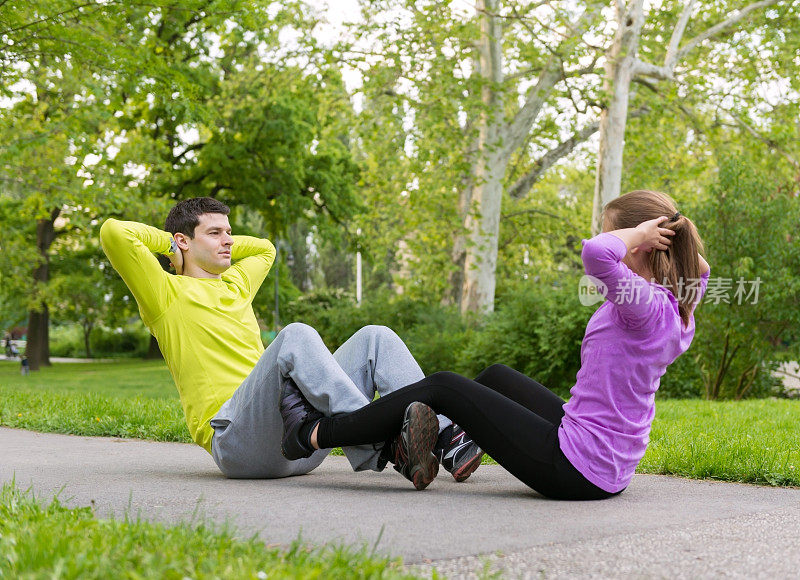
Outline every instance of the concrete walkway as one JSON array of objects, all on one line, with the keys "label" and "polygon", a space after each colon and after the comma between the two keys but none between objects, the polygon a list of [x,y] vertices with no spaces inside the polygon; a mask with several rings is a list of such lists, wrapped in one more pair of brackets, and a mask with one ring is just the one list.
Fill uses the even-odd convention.
[{"label": "concrete walkway", "polygon": [[610,500],[595,502],[557,502],[544,499],[497,466],[483,466],[466,483],[456,484],[445,471],[426,491],[416,493],[408,482],[392,470],[354,474],[344,458],[330,457],[311,475],[279,480],[225,480],[207,453],[193,445],[44,434],[0,428],[0,479],[5,482],[15,478],[19,488],[30,488],[43,500],[59,493],[61,500],[72,506],[94,505],[99,517],[130,515],[163,522],[190,521],[198,515],[219,522],[232,522],[245,537],[257,532],[268,544],[286,544],[300,536],[309,543],[377,544],[377,552],[401,557],[423,575],[433,567],[450,577],[469,577],[487,567],[509,577],[794,577],[800,566],[800,490],[637,475],[626,492]]}]

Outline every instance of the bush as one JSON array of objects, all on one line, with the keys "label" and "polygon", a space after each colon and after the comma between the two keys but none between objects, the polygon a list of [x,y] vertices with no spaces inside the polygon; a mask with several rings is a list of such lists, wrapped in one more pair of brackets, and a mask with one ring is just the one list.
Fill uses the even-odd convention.
[{"label": "bush", "polygon": [[694,343],[687,352],[682,355],[668,367],[666,372],[661,381],[657,396],[661,398],[674,398],[678,399],[697,398],[704,396],[703,375],[697,359]]},{"label": "bush", "polygon": [[[800,290],[800,246],[796,239],[797,224],[800,219],[800,201],[791,188],[781,188],[767,175],[747,159],[730,159],[721,164],[717,182],[700,205],[692,211],[705,242],[711,270],[710,290],[716,283],[724,299],[709,301],[709,292],[697,313],[697,332],[692,351],[698,358],[704,385],[703,395],[711,399],[769,396],[781,393],[780,381],[771,374],[780,359],[796,360],[800,353],[796,329],[800,326],[800,311],[797,307],[797,297]],[[746,295],[758,288],[758,294]]]},{"label": "bush", "polygon": [[[92,358],[115,357],[144,357],[147,353],[149,345],[149,333],[143,325],[138,321],[125,327],[120,331],[115,329],[99,328],[94,328],[90,335],[90,345]],[[86,356],[83,333],[79,325],[53,326],[50,333],[50,355],[56,357],[81,358]]]},{"label": "bush", "polygon": [[468,369],[468,374],[474,375],[493,363],[503,363],[533,378],[562,396],[567,396],[570,388],[574,385],[577,372],[580,367],[580,348],[586,325],[595,309],[581,305],[578,295],[579,276],[570,276],[556,282],[544,281],[537,283],[525,282],[498,299],[496,311],[487,316],[481,328],[474,333],[463,353],[463,363]]},{"label": "bush", "polygon": [[98,357],[110,356],[117,357],[144,357],[148,351],[150,334],[142,324],[125,326],[121,331],[103,328],[95,328],[90,335],[90,340],[93,356]]},{"label": "bush", "polygon": [[290,303],[284,310],[287,320],[306,323],[315,328],[331,350],[335,350],[361,327],[372,324],[388,326],[404,340],[426,374],[442,370],[462,370],[461,351],[471,331],[469,321],[462,318],[456,309],[422,302],[404,297],[381,293],[357,306],[351,294],[338,290],[322,290],[307,294]]},{"label": "bush", "polygon": [[529,375],[564,395],[574,383],[580,363],[580,344],[592,309],[581,306],[577,296],[578,277],[571,277],[559,285],[550,283],[521,285],[498,300],[498,311],[482,317],[462,317],[456,308],[426,303],[401,296],[379,295],[357,306],[350,295],[337,291],[321,291],[306,295],[292,302],[285,310],[292,320],[306,323],[317,329],[329,348],[335,349],[360,327],[370,324],[378,324],[390,327],[404,340],[426,374],[443,370],[451,370],[472,377],[491,364],[501,362]]},{"label": "bush", "polygon": [[51,356],[59,357],[80,358],[85,356],[85,350],[82,331],[78,325],[70,324],[71,325],[53,326],[50,331],[50,341],[49,346]]}]

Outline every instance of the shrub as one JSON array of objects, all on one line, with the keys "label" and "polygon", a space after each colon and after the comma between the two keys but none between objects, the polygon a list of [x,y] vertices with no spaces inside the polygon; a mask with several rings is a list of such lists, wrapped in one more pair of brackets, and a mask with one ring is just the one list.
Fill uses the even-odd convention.
[{"label": "shrub", "polygon": [[287,320],[306,323],[316,328],[330,350],[334,350],[361,327],[372,324],[388,326],[404,340],[426,374],[442,370],[462,370],[461,351],[470,332],[469,319],[463,319],[456,309],[389,294],[379,294],[357,306],[351,294],[336,290],[324,290],[307,294],[290,303],[285,309]]},{"label": "shrub", "polygon": [[579,276],[569,276],[557,282],[547,281],[520,284],[498,299],[496,311],[487,316],[481,328],[473,334],[463,353],[463,361],[472,376],[493,363],[503,363],[533,378],[564,397],[573,385],[580,365],[580,348],[587,322],[595,309],[581,305],[578,295]]},{"label": "shrub", "polygon": [[682,355],[668,367],[666,372],[661,381],[657,396],[661,398],[697,398],[702,397],[704,392],[703,377],[697,358],[695,345],[693,344],[687,352]]},{"label": "shrub", "polygon": [[[800,245],[796,240],[797,223],[800,219],[800,200],[791,189],[783,190],[774,183],[772,176],[761,173],[745,159],[732,159],[721,163],[718,180],[708,195],[692,213],[706,244],[708,259],[712,269],[709,289],[716,285],[725,299],[710,301],[709,291],[697,314],[697,332],[692,350],[697,357],[704,384],[704,395],[708,398],[736,398],[780,394],[780,382],[771,374],[780,359],[797,360],[800,350],[796,329],[800,326],[800,311],[797,307],[797,297],[800,290]],[[746,292],[758,291],[758,296],[736,295],[740,288]]]},{"label": "shrub", "polygon": [[[91,354],[93,358],[114,357],[144,357],[147,352],[149,344],[149,331],[138,321],[124,327],[120,330],[103,328],[94,328],[90,335]],[[50,355],[57,357],[82,358],[86,356],[83,334],[81,328],[77,325],[68,325],[54,326],[50,334]]]}]

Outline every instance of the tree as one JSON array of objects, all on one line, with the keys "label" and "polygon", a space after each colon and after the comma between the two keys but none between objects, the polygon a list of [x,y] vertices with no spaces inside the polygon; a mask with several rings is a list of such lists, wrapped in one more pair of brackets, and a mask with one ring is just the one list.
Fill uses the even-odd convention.
[{"label": "tree", "polygon": [[[439,275],[449,273],[449,289],[442,288],[445,300],[460,303],[462,310],[489,310],[493,307],[498,232],[504,191],[510,173],[515,176],[510,189],[518,197],[524,196],[547,169],[572,151],[598,128],[595,123],[582,119],[576,96],[580,91],[566,80],[593,73],[596,50],[580,41],[589,31],[598,32],[601,4],[589,2],[586,6],[536,5],[494,1],[478,2],[475,13],[464,14],[443,3],[404,2],[401,31],[383,25],[380,11],[399,8],[375,1],[362,6],[366,22],[375,23],[360,37],[367,44],[365,94],[368,104],[392,98],[394,107],[382,106],[389,115],[402,117],[412,127],[398,143],[410,158],[411,175],[406,178],[404,206],[428,210],[432,213],[403,221],[409,231],[403,240],[408,250],[404,262],[418,268],[426,260],[435,260],[429,269]],[[448,248],[447,264],[440,258],[439,246]],[[437,281],[430,279],[425,285],[437,286]]]},{"label": "tree", "polygon": [[62,320],[77,323],[83,331],[85,357],[92,358],[90,337],[93,329],[103,321],[106,313],[105,290],[102,284],[103,280],[102,272],[98,270],[73,272],[57,278],[52,289],[54,295],[52,307],[59,313],[56,317]]},{"label": "tree", "polygon": [[[761,140],[794,165],[792,134],[780,136],[764,95],[776,89],[764,86],[768,79],[780,79],[781,86],[796,84],[792,52],[797,40],[796,2],[777,2],[771,11],[763,1],[751,5],[728,1],[701,7],[672,1],[646,8],[642,2],[618,3],[616,8],[590,2],[569,5],[497,0],[478,3],[473,13],[451,4],[421,2],[362,4],[363,19],[355,45],[341,46],[342,57],[364,73],[362,118],[381,129],[381,144],[360,134],[360,141],[370,143],[367,184],[381,183],[384,172],[391,174],[394,194],[365,191],[365,197],[390,200],[402,210],[382,217],[378,208],[368,214],[395,229],[394,243],[402,234],[402,256],[395,258],[429,295],[461,303],[462,309],[491,308],[501,217],[518,211],[505,208],[541,190],[533,188],[549,172],[569,159],[589,171],[595,168],[584,143],[605,124],[596,187],[617,180],[607,177],[609,170],[621,176],[623,139],[628,128],[618,123],[622,111],[625,121],[636,119],[641,136],[649,130],[651,152],[660,151],[658,130],[676,130],[662,125],[661,114],[674,108],[685,116],[683,140],[699,139],[701,154],[725,144],[705,142],[718,123],[738,125],[740,134],[750,133],[749,142]],[[664,60],[670,38],[663,38],[664,30],[675,31],[670,64],[674,82],[660,82],[649,73],[663,68],[644,64]],[[642,167],[642,177],[633,187],[643,187],[660,166]],[[790,109],[795,98],[782,87],[782,103]],[[439,283],[443,273],[449,274],[449,290]],[[626,68],[638,62],[636,75]]]},{"label": "tree", "polygon": [[[14,257],[16,289],[30,297],[29,348],[32,370],[48,362],[50,253],[58,236],[90,235],[101,216],[115,215],[159,224],[171,198],[192,195],[219,195],[230,201],[252,204],[278,228],[309,212],[327,219],[341,219],[351,211],[355,168],[344,145],[323,115],[321,94],[336,93],[336,76],[307,72],[292,64],[261,62],[280,51],[279,31],[306,19],[295,3],[285,3],[277,13],[261,3],[198,0],[191,2],[161,2],[144,5],[126,3],[95,31],[94,45],[96,60],[87,49],[77,58],[65,51],[51,56],[47,30],[31,35],[27,50],[15,52],[15,78],[29,82],[15,87],[13,104],[1,112],[3,140],[0,201],[16,208],[16,234],[26,230],[30,244],[20,244]],[[45,18],[66,39],[74,26],[76,39],[94,24],[76,5],[58,4],[72,15],[68,19],[56,12]],[[25,6],[27,17],[35,30],[43,18],[33,6]],[[196,129],[199,139],[188,143],[184,135]],[[285,51],[274,60],[293,58]],[[211,54],[215,45],[223,55]]]},{"label": "tree", "polygon": [[0,7],[0,86],[5,91],[18,80],[25,78],[25,69],[33,63],[45,60],[51,62],[67,58],[74,63],[90,62],[96,65],[111,65],[115,56],[125,50],[113,41],[119,21],[117,16],[127,3],[116,0],[101,2],[88,2],[84,0],[24,0],[15,2],[1,2]]},{"label": "tree", "polygon": [[783,356],[795,361],[800,354],[797,329],[800,324],[800,277],[800,244],[796,243],[796,229],[800,214],[800,198],[796,183],[782,187],[768,176],[757,173],[758,166],[745,159],[733,158],[722,163],[718,181],[694,210],[700,223],[706,226],[699,232],[704,238],[712,275],[704,302],[699,308],[697,318],[697,334],[692,352],[700,367],[707,398],[742,398],[751,394],[772,394],[776,381],[771,372]]},{"label": "tree", "polygon": [[[6,272],[14,292],[25,297],[29,312],[27,353],[32,371],[49,363],[49,323],[47,285],[50,279],[50,249],[58,235],[71,233],[83,223],[83,211],[74,212],[71,226],[60,228],[56,225],[65,208],[75,208],[92,202],[82,189],[82,178],[74,165],[68,163],[70,157],[76,164],[80,149],[79,144],[96,119],[78,105],[76,97],[88,97],[90,90],[81,91],[74,70],[68,62],[60,60],[45,68],[31,70],[26,78],[32,85],[32,91],[21,95],[13,106],[3,110],[0,119],[0,132],[6,145],[0,153],[0,180],[5,185],[0,194],[1,211],[8,216],[7,227],[1,242],[8,251],[0,259],[6,263]],[[73,130],[74,141],[62,130],[68,126]],[[22,239],[14,239],[21,234],[26,236]]]},{"label": "tree", "polygon": [[[600,116],[600,137],[593,208],[592,229],[595,234],[601,230],[602,210],[605,205],[620,195],[626,126],[632,83],[639,81],[646,84],[662,81],[676,82],[676,68],[679,72],[679,83],[699,67],[698,63],[689,64],[685,57],[708,41],[719,41],[726,46],[730,45],[733,32],[744,33],[737,25],[757,15],[762,23],[765,8],[777,4],[779,0],[764,0],[733,7],[723,6],[722,15],[713,14],[702,21],[692,31],[693,37],[684,43],[683,38],[688,25],[697,10],[697,0],[687,0],[674,23],[662,66],[655,65],[640,57],[639,48],[647,15],[643,0],[635,0],[627,3],[615,2],[615,23],[616,31],[613,42],[606,54],[604,85],[605,96]],[[650,29],[651,33],[660,35],[663,29],[664,19],[657,14],[650,17],[659,21],[659,25]],[[750,34],[761,35],[761,27],[756,27]],[[650,8],[650,12],[656,13],[656,8]]]}]

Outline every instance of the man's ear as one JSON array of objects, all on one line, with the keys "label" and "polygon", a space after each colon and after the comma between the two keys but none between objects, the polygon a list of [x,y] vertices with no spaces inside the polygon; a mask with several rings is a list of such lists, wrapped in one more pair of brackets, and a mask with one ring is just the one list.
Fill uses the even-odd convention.
[{"label": "man's ear", "polygon": [[174,233],[174,238],[179,248],[183,251],[188,250],[189,246],[188,240],[189,240],[188,236],[180,232]]}]

